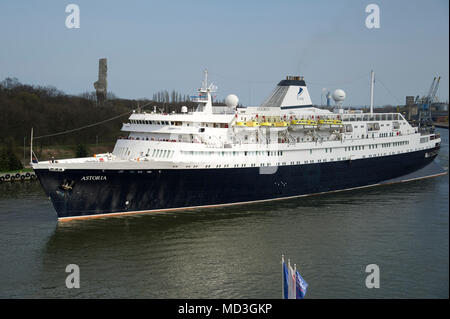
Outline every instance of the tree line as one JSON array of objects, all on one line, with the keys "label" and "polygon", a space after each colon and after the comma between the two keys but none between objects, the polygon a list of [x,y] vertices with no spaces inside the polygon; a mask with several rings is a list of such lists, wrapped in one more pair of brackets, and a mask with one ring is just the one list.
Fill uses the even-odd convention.
[{"label": "tree line", "polygon": [[167,90],[161,90],[153,94],[152,100],[156,102],[163,103],[177,103],[190,102],[190,96],[186,94],[182,94],[173,90],[172,90],[170,94]]},{"label": "tree line", "polygon": [[107,102],[101,106],[96,103],[95,92],[86,92],[79,95],[69,95],[53,86],[39,86],[24,84],[15,78],[7,78],[0,82],[0,161],[2,166],[14,167],[18,165],[5,163],[18,163],[14,159],[6,158],[6,154],[13,153],[20,154],[16,147],[24,145],[28,146],[30,142],[30,132],[32,127],[36,137],[52,134],[81,127],[109,119],[122,114],[124,116],[99,125],[71,133],[34,140],[33,148],[37,149],[48,146],[67,145],[72,145],[76,146],[97,143],[112,143],[121,135],[125,135],[120,130],[123,123],[127,121],[128,116],[134,110],[139,109],[149,112],[155,110],[168,113],[181,111],[181,106],[185,105],[192,110],[197,104],[189,100],[189,96],[173,91],[169,95],[167,91],[160,91],[154,94],[152,99],[122,99],[117,97],[112,93],[108,93]]},{"label": "tree line", "polygon": [[[172,90],[171,98],[167,101],[167,95],[161,100],[163,90],[153,95],[158,100],[140,99],[125,99],[117,98],[113,93],[109,93],[107,103],[101,107],[97,105],[95,99],[95,92],[86,92],[79,95],[68,95],[52,86],[34,86],[20,83],[16,78],[7,78],[0,82],[0,145],[5,145],[7,139],[11,137],[16,145],[23,144],[24,139],[29,141],[31,128],[33,127],[35,137],[51,134],[80,127],[105,120],[133,110],[143,106],[143,110],[149,112],[155,109],[160,112],[180,111],[182,104],[192,108],[197,106],[184,95]],[[73,133],[37,140],[37,144],[50,145],[63,144],[96,143],[96,136],[100,136],[103,142],[112,142],[119,136],[122,123],[127,120],[127,114],[120,118],[97,126]]]}]

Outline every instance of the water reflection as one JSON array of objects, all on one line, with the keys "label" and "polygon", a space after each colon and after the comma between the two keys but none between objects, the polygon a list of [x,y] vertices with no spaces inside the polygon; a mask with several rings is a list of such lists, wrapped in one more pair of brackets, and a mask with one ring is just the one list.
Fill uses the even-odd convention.
[{"label": "water reflection", "polygon": [[[43,259],[43,282],[60,282],[65,266],[70,263],[77,263],[82,269],[85,287],[78,297],[103,297],[204,298],[210,297],[235,298],[267,297],[275,299],[278,295],[279,259],[282,252],[291,256],[307,272],[309,281],[319,288],[317,296],[323,295],[324,270],[329,276],[337,266],[348,282],[334,277],[333,281],[345,285],[343,293],[353,293],[354,283],[360,281],[355,276],[368,257],[367,249],[374,245],[374,250],[391,260],[393,233],[407,230],[418,221],[414,217],[404,212],[410,212],[431,193],[435,193],[437,185],[432,179],[405,184],[384,186],[376,188],[268,203],[192,211],[125,216],[110,218],[59,223],[46,244]],[[54,284],[55,288],[44,291],[50,296],[72,296],[70,291]],[[273,286],[259,286],[258,282],[273,282]],[[408,216],[409,220],[398,223],[400,216]],[[380,234],[392,233],[386,238],[380,238]],[[385,208],[395,206],[400,212]],[[394,224],[386,223],[386,219],[392,220]],[[357,243],[362,241],[367,242],[364,246]]]}]

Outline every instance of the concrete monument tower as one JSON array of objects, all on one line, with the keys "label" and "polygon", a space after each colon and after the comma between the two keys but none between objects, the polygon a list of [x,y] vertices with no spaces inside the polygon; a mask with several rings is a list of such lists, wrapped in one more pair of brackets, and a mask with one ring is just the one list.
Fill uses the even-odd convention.
[{"label": "concrete monument tower", "polygon": [[94,87],[96,91],[97,103],[99,105],[103,105],[106,100],[107,96],[107,59],[105,58],[101,58],[103,59],[99,59],[99,64],[98,81],[94,82]]}]

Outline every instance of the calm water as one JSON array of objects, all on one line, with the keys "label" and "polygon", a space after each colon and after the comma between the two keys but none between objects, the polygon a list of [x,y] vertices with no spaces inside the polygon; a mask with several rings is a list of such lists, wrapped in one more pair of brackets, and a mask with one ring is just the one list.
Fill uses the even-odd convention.
[{"label": "calm water", "polygon": [[[281,253],[289,257],[309,284],[307,298],[449,298],[449,184],[448,175],[432,179],[300,199],[226,208],[57,223],[55,212],[37,182],[0,184],[0,298],[58,298],[62,297],[91,298],[281,298]],[[365,266],[374,263],[379,265],[381,274],[380,289],[365,288]],[[65,286],[67,264],[78,264],[81,272],[81,288],[68,290]],[[443,167],[448,168],[448,130],[441,130],[443,145],[438,161]]]}]

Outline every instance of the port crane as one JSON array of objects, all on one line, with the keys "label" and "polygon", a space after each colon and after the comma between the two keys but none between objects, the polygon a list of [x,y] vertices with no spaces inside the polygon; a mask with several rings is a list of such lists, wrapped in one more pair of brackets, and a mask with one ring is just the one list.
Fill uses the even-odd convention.
[{"label": "port crane", "polygon": [[438,77],[434,77],[434,78],[431,85],[427,95],[419,99],[419,96],[417,96],[415,102],[419,107],[419,126],[422,124],[430,124],[432,123],[431,112],[431,105],[436,99],[436,95],[439,85],[441,77],[439,75]]}]

